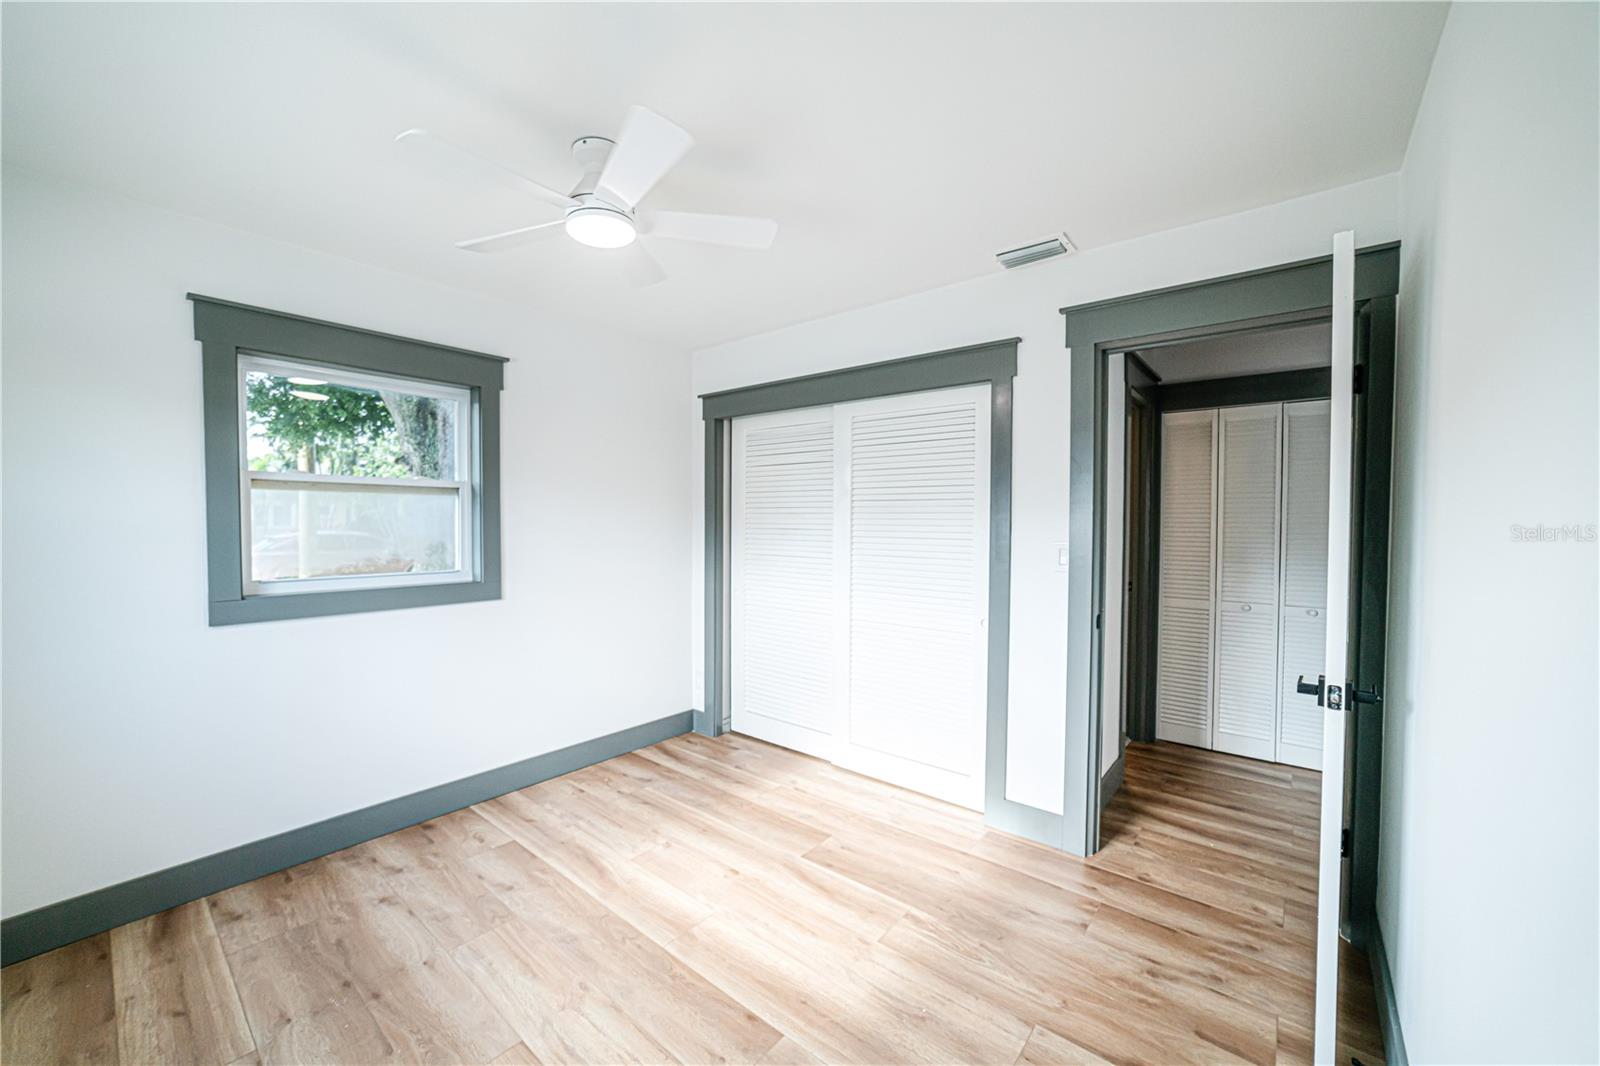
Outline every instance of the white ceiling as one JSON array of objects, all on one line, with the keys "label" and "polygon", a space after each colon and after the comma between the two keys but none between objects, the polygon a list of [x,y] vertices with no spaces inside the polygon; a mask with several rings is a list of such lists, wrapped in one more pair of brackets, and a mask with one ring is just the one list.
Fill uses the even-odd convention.
[{"label": "white ceiling", "polygon": [[[436,281],[603,321],[674,344],[698,347],[994,271],[993,253],[1064,230],[1085,249],[1394,171],[1400,162],[1446,9],[1436,4],[920,5],[4,4],[3,149],[6,161],[100,185],[134,198]],[[458,251],[452,241],[550,218],[549,209],[500,187],[436,174],[391,142],[398,131],[420,125],[492,154],[555,186],[577,178],[567,145],[577,135],[614,132],[631,102],[657,109],[694,133],[699,144],[645,203],[658,208],[769,215],[781,223],[776,247],[763,253],[654,241],[670,280],[640,291],[617,286],[605,259],[562,240],[494,257]]]},{"label": "white ceiling", "polygon": [[1331,359],[1331,331],[1327,322],[1237,334],[1139,351],[1138,356],[1165,384],[1329,366]]}]

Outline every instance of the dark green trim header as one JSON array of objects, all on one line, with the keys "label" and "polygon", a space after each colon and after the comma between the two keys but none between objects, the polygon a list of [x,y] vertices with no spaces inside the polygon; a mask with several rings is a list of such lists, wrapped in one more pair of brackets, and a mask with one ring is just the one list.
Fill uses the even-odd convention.
[{"label": "dark green trim header", "polygon": [[1016,374],[1017,337],[911,357],[869,364],[702,395],[704,419],[726,418],[850,402],[856,400],[982,383],[1009,383]]},{"label": "dark green trim header", "polygon": [[[186,297],[195,304],[195,334],[197,340],[229,340],[259,352],[307,358],[362,369],[453,384],[502,388],[504,357],[384,333],[191,293]],[[459,357],[441,364],[440,355]]]},{"label": "dark green trim header", "polygon": [[[501,594],[499,410],[504,358],[192,294],[195,337],[201,344],[208,570],[209,624],[215,626],[498,599]],[[245,597],[243,574],[238,371],[240,352],[259,353],[465,387],[472,393],[475,461],[473,492],[476,572],[472,580],[458,583]]]},{"label": "dark green trim header", "polygon": [[1164,412],[1262,403],[1289,402],[1329,398],[1331,391],[1331,369],[1324,367],[1185,382],[1159,386],[1151,390],[1157,407]]}]

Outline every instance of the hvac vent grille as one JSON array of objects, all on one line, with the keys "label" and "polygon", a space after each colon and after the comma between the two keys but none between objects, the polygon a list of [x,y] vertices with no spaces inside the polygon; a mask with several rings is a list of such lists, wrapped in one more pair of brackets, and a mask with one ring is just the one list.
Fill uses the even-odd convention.
[{"label": "hvac vent grille", "polygon": [[997,253],[996,257],[1002,267],[1010,270],[1043,260],[1075,252],[1075,247],[1065,235],[1059,235],[1044,241]]}]

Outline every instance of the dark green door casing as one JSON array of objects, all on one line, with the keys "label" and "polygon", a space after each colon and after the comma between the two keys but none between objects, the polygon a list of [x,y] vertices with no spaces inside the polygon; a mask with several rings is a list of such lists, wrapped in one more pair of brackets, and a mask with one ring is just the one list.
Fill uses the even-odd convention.
[{"label": "dark green door casing", "polygon": [[[1099,846],[1100,737],[1098,706],[1104,645],[1100,624],[1104,609],[1106,357],[1109,352],[1143,349],[1232,332],[1312,320],[1327,315],[1332,289],[1331,256],[1063,309],[1065,343],[1070,350],[1070,440],[1067,708],[1063,846],[1074,854],[1091,855]],[[1357,303],[1398,293],[1399,245],[1387,244],[1357,251],[1355,297]]]}]

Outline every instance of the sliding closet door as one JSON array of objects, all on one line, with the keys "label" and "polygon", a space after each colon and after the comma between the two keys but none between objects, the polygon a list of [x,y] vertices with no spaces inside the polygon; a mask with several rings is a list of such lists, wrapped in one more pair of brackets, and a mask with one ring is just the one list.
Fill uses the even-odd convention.
[{"label": "sliding closet door", "polygon": [[733,422],[730,534],[732,588],[730,682],[733,730],[823,758],[832,758],[834,744],[836,635],[835,618],[835,512],[834,415],[829,407],[739,418]]},{"label": "sliding closet door", "polygon": [[1314,769],[1321,768],[1323,713],[1314,696],[1297,693],[1296,682],[1300,675],[1313,682],[1325,669],[1330,402],[1321,400],[1284,405],[1284,514],[1281,627],[1280,717],[1276,761]]},{"label": "sliding closet door", "polygon": [[1217,411],[1168,412],[1162,416],[1159,553],[1160,570],[1157,627],[1156,737],[1160,739],[1205,747],[1211,746],[1212,706],[1213,612]]},{"label": "sliding closet door", "polygon": [[834,448],[840,457],[837,526],[842,596],[837,626],[846,651],[837,681],[842,694],[835,761],[850,769],[976,809],[983,809],[987,664],[990,420],[989,385],[864,401],[838,406]]},{"label": "sliding closet door", "polygon": [[1278,660],[1279,443],[1281,408],[1280,404],[1224,408],[1219,415],[1220,471],[1218,558],[1216,714],[1212,746],[1217,750],[1265,760],[1274,759],[1277,718]]}]

